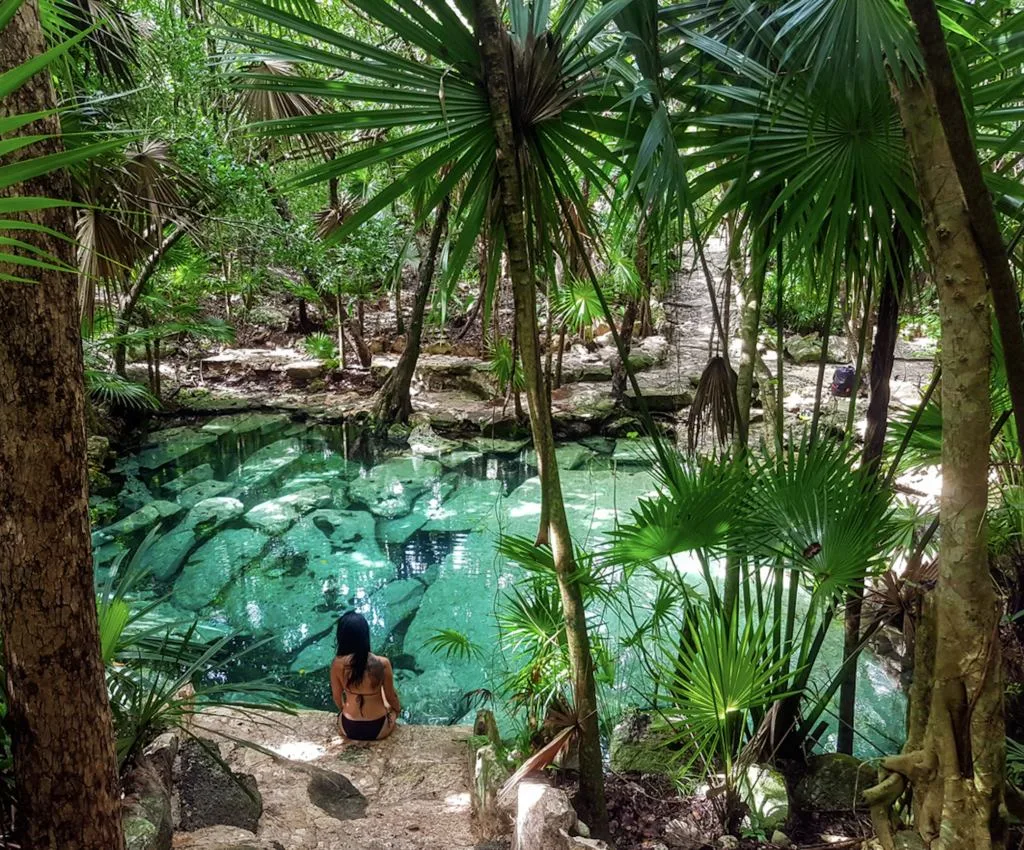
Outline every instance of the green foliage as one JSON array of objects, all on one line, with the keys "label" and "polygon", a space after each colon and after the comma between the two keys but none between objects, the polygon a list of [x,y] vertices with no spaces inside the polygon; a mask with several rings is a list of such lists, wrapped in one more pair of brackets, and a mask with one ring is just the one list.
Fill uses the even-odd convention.
[{"label": "green foliage", "polygon": [[518,357],[514,354],[511,342],[506,338],[500,338],[490,346],[487,370],[491,373],[498,388],[499,394],[504,395],[508,393],[510,388],[519,391],[525,389],[525,375]]},{"label": "green foliage", "polygon": [[325,361],[333,361],[337,359],[337,348],[336,341],[331,335],[321,332],[319,332],[306,337],[303,342],[303,346],[306,354],[313,358]]},{"label": "green foliage", "polygon": [[161,599],[141,604],[134,601],[134,592],[146,579],[145,556],[156,535],[152,531],[129,560],[122,555],[97,591],[98,620],[117,743],[118,762],[122,766],[163,730],[175,728],[187,735],[192,712],[202,707],[224,706],[279,711],[292,711],[281,687],[262,680],[229,684],[210,674],[212,669],[238,663],[263,644],[258,642],[240,650],[232,648],[239,635],[228,634],[212,641],[201,638],[197,621],[170,624],[154,616]]},{"label": "green foliage", "polygon": [[482,651],[480,647],[473,643],[467,635],[455,629],[443,629],[436,632],[428,638],[425,644],[432,653],[443,656],[450,660],[458,660],[467,661],[475,658],[478,659],[482,657]]},{"label": "green foliage", "polygon": [[[609,562],[624,570],[624,612],[636,626],[625,643],[640,656],[651,678],[649,702],[677,734],[682,769],[698,764],[708,771],[729,773],[744,749],[754,761],[812,746],[819,722],[839,684],[843,670],[828,672],[811,693],[811,680],[826,633],[842,607],[847,591],[886,568],[900,541],[891,495],[856,465],[853,447],[804,439],[775,457],[760,451],[746,462],[670,457],[659,463],[660,495],[641,500],[630,519],[610,535]],[[715,571],[727,555],[741,570],[740,594],[734,610],[727,609]],[[649,601],[633,600],[633,577],[655,582],[656,590]],[[678,558],[695,558],[701,569],[696,578],[681,568]],[[775,736],[771,753],[759,751],[770,728]]]}]

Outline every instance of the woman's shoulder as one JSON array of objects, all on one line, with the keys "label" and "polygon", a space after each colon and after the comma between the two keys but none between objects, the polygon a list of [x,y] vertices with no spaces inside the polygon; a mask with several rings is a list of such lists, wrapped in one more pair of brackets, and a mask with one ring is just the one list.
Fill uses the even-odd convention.
[{"label": "woman's shoulder", "polygon": [[385,656],[375,654],[371,653],[370,658],[370,666],[377,666],[385,670],[390,670],[392,666],[390,660]]}]

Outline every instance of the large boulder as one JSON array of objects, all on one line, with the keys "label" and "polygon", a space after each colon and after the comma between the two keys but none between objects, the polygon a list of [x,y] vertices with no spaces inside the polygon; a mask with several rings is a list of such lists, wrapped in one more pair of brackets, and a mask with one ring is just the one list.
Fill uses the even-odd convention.
[{"label": "large boulder", "polygon": [[174,585],[174,600],[176,605],[189,610],[199,610],[218,597],[222,590],[260,556],[269,540],[265,535],[253,529],[230,529],[221,532],[194,552]]},{"label": "large boulder", "polygon": [[565,792],[538,781],[528,781],[519,784],[515,825],[513,837],[513,850],[575,850],[585,848],[604,850],[608,846],[603,842],[594,840],[581,834],[589,831],[580,822]]},{"label": "large boulder", "polygon": [[785,779],[780,772],[768,765],[753,764],[746,768],[737,781],[737,790],[740,798],[749,811],[746,817],[748,825],[770,835],[774,831],[783,827],[790,816],[790,799]]},{"label": "large boulder", "polygon": [[179,829],[189,832],[219,825],[232,826],[255,833],[263,810],[262,800],[254,776],[247,774],[229,773],[223,762],[213,757],[218,751],[216,741],[192,738],[181,744],[179,765],[175,780],[175,786],[179,800]]},{"label": "large boulder", "polygon": [[822,353],[822,340],[819,334],[813,333],[802,336],[798,335],[786,339],[785,346],[786,352],[797,365],[820,361]]},{"label": "large boulder", "polygon": [[793,791],[794,803],[799,810],[806,812],[850,812],[867,810],[861,798],[863,791],[875,785],[877,781],[876,770],[870,765],[851,755],[831,753],[809,757],[804,775],[796,784]]}]

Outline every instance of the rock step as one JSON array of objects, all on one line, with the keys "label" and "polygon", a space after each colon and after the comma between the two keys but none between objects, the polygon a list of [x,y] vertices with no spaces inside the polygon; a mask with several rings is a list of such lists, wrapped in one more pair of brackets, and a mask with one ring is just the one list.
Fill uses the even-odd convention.
[{"label": "rock step", "polygon": [[[471,727],[401,726],[386,741],[367,743],[345,742],[337,733],[334,713],[304,710],[295,715],[219,709],[204,712],[195,720],[196,733],[220,741],[221,755],[233,771],[254,776],[265,807],[256,834],[222,828],[174,835],[174,850],[324,850],[341,847],[359,847],[368,850],[424,850],[439,848],[470,850],[478,846],[472,830],[468,746]],[[239,745],[238,740],[250,741],[261,749]]]}]

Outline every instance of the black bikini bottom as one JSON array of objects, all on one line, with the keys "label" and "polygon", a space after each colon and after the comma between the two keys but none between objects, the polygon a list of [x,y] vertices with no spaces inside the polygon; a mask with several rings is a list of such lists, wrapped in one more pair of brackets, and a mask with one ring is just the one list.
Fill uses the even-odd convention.
[{"label": "black bikini bottom", "polygon": [[343,731],[346,737],[355,740],[377,740],[388,719],[387,715],[374,720],[353,720],[342,714],[340,720]]}]

